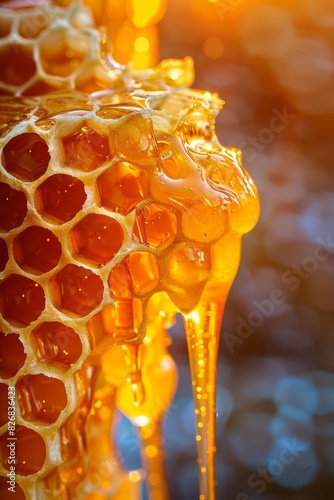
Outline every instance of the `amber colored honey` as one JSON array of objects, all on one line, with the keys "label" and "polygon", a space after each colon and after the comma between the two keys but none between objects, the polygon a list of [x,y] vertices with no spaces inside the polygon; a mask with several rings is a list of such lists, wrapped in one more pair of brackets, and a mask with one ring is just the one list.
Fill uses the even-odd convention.
[{"label": "amber colored honey", "polygon": [[[78,29],[78,6],[50,9],[55,16],[65,17],[66,44],[48,24],[30,36],[28,46],[36,44],[43,53],[33,76],[27,69],[24,86],[14,71],[6,74],[0,89],[17,97],[2,97],[0,205],[0,355],[0,399],[6,399],[8,386],[16,386],[17,461],[16,465],[17,499],[138,499],[144,475],[143,471],[125,471],[111,434],[116,422],[116,410],[123,412],[138,429],[150,500],[166,500],[169,496],[161,429],[162,419],[172,401],[177,382],[177,368],[168,350],[170,340],[167,332],[177,312],[183,315],[188,344],[193,388],[201,500],[215,498],[215,373],[220,327],[225,301],[239,264],[241,236],[255,225],[259,209],[256,189],[241,164],[240,151],[222,147],[215,136],[214,119],[222,104],[217,95],[182,88],[194,78],[188,61],[166,61],[145,73],[134,73],[129,81],[126,68],[111,63],[106,74],[106,59],[86,61],[79,54],[78,38],[83,42],[97,33],[91,28]],[[0,497],[8,498],[5,481],[8,465],[6,414],[0,406]],[[57,92],[29,98],[21,96],[41,83],[62,88]],[[30,26],[28,13],[7,14],[10,20],[19,15],[21,28]],[[22,66],[32,68],[29,49],[19,51],[28,58]],[[8,44],[0,59],[11,51],[11,31],[7,31]],[[52,68],[48,79],[38,68],[41,63],[45,71]],[[73,23],[77,30],[71,39]]]}]

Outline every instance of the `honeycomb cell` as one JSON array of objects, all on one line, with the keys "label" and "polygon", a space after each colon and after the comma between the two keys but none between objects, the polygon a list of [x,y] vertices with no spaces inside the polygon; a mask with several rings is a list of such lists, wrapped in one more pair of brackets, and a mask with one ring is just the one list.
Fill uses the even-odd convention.
[{"label": "honeycomb cell", "polygon": [[[26,476],[37,473],[42,467],[45,461],[46,455],[46,447],[43,438],[35,431],[21,425],[16,425],[15,432],[15,436],[17,439],[15,442],[15,458],[16,456],[15,471],[16,474]],[[10,470],[10,465],[9,461],[10,457],[10,448],[7,446],[10,440],[10,437],[6,431],[0,438],[0,461],[5,470]]]},{"label": "honeycomb cell", "polygon": [[67,397],[64,385],[62,381],[54,378],[48,377],[42,374],[36,375],[26,375],[17,381],[16,388],[18,401],[22,416],[25,420],[41,424],[52,424],[57,420],[60,414],[67,404]]},{"label": "honeycomb cell", "polygon": [[153,254],[144,252],[134,252],[127,257],[128,261],[128,265],[133,285],[133,289],[136,294],[145,295],[153,291],[159,285],[159,272],[156,258]]},{"label": "honeycomb cell", "polygon": [[46,171],[48,167],[50,156],[46,142],[37,133],[23,133],[13,138],[4,146],[2,156],[2,162],[5,169],[16,178],[25,181],[33,181],[41,177]]},{"label": "honeycomb cell", "polygon": [[18,371],[23,365],[26,359],[26,355],[24,351],[24,347],[22,343],[18,334],[11,333],[7,334],[0,332],[0,375],[3,379],[7,379],[15,376]]},{"label": "honeycomb cell", "polygon": [[44,322],[37,326],[31,333],[32,344],[34,349],[37,354],[38,358],[46,362],[60,367],[66,369],[70,367],[80,358],[82,351],[82,346],[81,341],[77,333],[71,328],[59,322]]},{"label": "honeycomb cell", "polygon": [[159,275],[158,268],[155,256],[151,254],[143,252],[134,252],[127,257],[119,264],[114,267],[109,274],[108,281],[110,293],[113,299],[131,299],[135,293],[145,294],[154,289],[157,285],[159,281]]},{"label": "honeycomb cell", "polygon": [[8,385],[1,383],[0,384],[0,399],[1,403],[0,408],[0,427],[8,422]]},{"label": "honeycomb cell", "polygon": [[138,332],[142,322],[143,317],[142,310],[142,302],[136,298],[134,299],[117,299],[114,304],[106,306],[87,322],[87,331],[91,346],[93,350],[100,350],[109,349],[111,346],[134,339]]},{"label": "honeycomb cell", "polygon": [[22,192],[11,188],[8,184],[4,183],[0,183],[0,231],[9,231],[14,228],[19,227],[22,223],[27,213],[27,202],[25,194]]},{"label": "honeycomb cell", "polygon": [[13,44],[2,46],[0,49],[0,65],[1,69],[0,80],[6,84],[16,86],[20,86],[30,79],[35,74],[36,66],[33,58],[32,49],[30,46],[13,43]]},{"label": "honeycomb cell", "polygon": [[57,265],[62,253],[62,247],[57,237],[49,230],[45,228],[37,226],[31,226],[22,232],[14,239],[13,246],[14,258],[21,268],[28,272],[39,274],[49,271]]},{"label": "honeycomb cell", "polygon": [[0,240],[0,272],[2,272],[5,268],[9,257],[8,252],[7,246],[5,242],[1,237]]},{"label": "honeycomb cell", "polygon": [[10,323],[16,326],[24,327],[28,325],[39,317],[45,306],[45,298],[43,288],[36,282],[28,278],[16,274],[12,274],[0,283],[0,311],[3,317]]},{"label": "honeycomb cell", "polygon": [[112,138],[114,144],[115,150],[120,158],[135,162],[142,165],[148,165],[155,161],[158,156],[158,150],[154,134],[152,122],[150,118],[139,113],[129,115],[122,123],[120,126],[115,129]]},{"label": "honeycomb cell", "polygon": [[26,498],[20,486],[16,483],[15,484],[14,488],[15,492],[13,496],[13,492],[8,489],[9,485],[7,482],[8,480],[8,476],[7,478],[3,477],[0,476],[0,498],[3,500],[25,500]]},{"label": "honeycomb cell", "polygon": [[100,204],[104,207],[113,211],[126,215],[134,209],[137,203],[143,200],[148,194],[148,182],[144,173],[136,166],[127,162],[119,162],[110,168],[97,179],[97,188],[100,198]]},{"label": "honeycomb cell", "polygon": [[58,26],[42,36],[40,47],[40,55],[42,67],[47,74],[66,77],[73,73],[80,65],[89,49],[89,41],[88,37],[85,33],[73,32],[69,35],[67,28]]},{"label": "honeycomb cell", "polygon": [[41,215],[46,216],[58,222],[69,222],[81,209],[86,200],[87,195],[82,181],[69,175],[61,174],[54,174],[38,186],[35,196],[36,206],[38,211]]},{"label": "honeycomb cell", "polygon": [[137,213],[133,231],[133,240],[142,243],[146,243],[159,250],[163,250],[169,246],[175,239],[177,232],[177,219],[176,214],[166,207],[167,206],[151,203],[150,203]]},{"label": "honeycomb cell", "polygon": [[56,308],[71,317],[82,317],[92,312],[101,302],[103,295],[103,283],[99,276],[98,276],[88,269],[69,264],[52,277],[49,284],[52,295],[52,299]]},{"label": "honeycomb cell", "polygon": [[95,214],[89,214],[76,224],[71,231],[73,249],[76,256],[83,258],[99,266],[107,264],[115,255],[119,250],[123,243],[124,233],[120,224],[114,219],[103,215]]},{"label": "honeycomb cell", "polygon": [[96,169],[111,158],[111,154],[107,137],[102,135],[89,127],[90,126],[83,125],[78,131],[62,139],[63,150],[65,159],[65,165],[82,171],[90,172]]}]

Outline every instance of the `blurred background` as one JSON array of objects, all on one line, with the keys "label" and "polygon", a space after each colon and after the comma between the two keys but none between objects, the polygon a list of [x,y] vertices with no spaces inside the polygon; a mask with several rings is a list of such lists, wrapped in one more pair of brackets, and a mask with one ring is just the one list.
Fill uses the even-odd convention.
[{"label": "blurred background", "polygon": [[[262,209],[260,220],[254,231],[244,237],[241,266],[228,300],[222,328],[218,371],[217,420],[217,458],[218,500],[328,500],[334,498],[334,180],[333,172],[334,88],[334,2],[330,0],[168,0],[166,14],[158,26],[161,59],[193,56],[196,74],[195,87],[217,92],[227,102],[217,120],[217,134],[222,145],[239,147],[243,152],[244,164],[258,186]],[[198,498],[195,430],[186,344],[181,323],[172,329],[172,353],[179,367],[179,389],[165,421],[169,473],[173,500]],[[126,445],[120,443],[127,465],[137,467],[140,463],[134,430],[123,420],[121,426],[128,437]]]}]

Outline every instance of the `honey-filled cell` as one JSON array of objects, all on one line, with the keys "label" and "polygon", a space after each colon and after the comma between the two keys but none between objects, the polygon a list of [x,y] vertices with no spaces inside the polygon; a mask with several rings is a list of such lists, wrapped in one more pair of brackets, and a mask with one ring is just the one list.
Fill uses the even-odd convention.
[{"label": "honey-filled cell", "polygon": [[4,83],[13,86],[20,86],[30,79],[35,74],[36,66],[33,57],[33,53],[32,48],[28,45],[20,45],[15,43],[8,45],[3,45],[0,49],[0,65],[1,69],[0,80]]},{"label": "honey-filled cell", "polygon": [[[26,476],[39,472],[43,466],[46,458],[46,447],[43,438],[35,431],[27,427],[20,425],[16,425],[15,430],[15,436],[17,439],[15,442],[15,456],[16,460],[15,467],[15,473],[19,475]],[[0,436],[0,462],[4,469],[8,471],[10,470],[10,463],[8,463],[10,458],[8,444],[10,440],[10,437],[7,430],[5,433]]]},{"label": "honey-filled cell", "polygon": [[98,266],[106,265],[114,257],[121,247],[123,242],[124,234],[123,230],[119,222],[114,219],[104,215],[96,214],[88,214],[75,225],[71,230],[72,243],[75,256],[82,258]]},{"label": "honey-filled cell", "polygon": [[49,177],[43,182],[38,187],[35,194],[35,201],[37,210],[42,216],[46,216],[57,222],[67,222],[74,218],[78,212],[82,209],[87,197],[84,185],[82,181],[72,176],[64,174],[56,174]]},{"label": "honey-filled cell", "polygon": [[62,381],[55,378],[48,377],[42,374],[36,375],[26,375],[17,381],[16,388],[18,401],[22,417],[27,421],[46,425],[54,423],[58,418],[61,412],[65,407],[67,403],[67,397],[64,385]]},{"label": "honey-filled cell", "polygon": [[167,207],[163,205],[152,203],[148,203],[145,207],[136,214],[136,218],[133,230],[133,240],[140,243],[147,244],[159,250],[163,250],[169,246],[174,240],[177,234],[177,217],[175,213]]},{"label": "honey-filled cell", "polygon": [[57,265],[61,256],[62,252],[61,244],[56,236],[48,229],[38,226],[31,226],[23,231],[14,239],[13,246],[14,257],[16,261],[23,270],[36,274],[41,274],[49,271]]},{"label": "honey-filled cell", "polygon": [[5,268],[9,257],[8,252],[7,246],[5,240],[4,241],[1,237],[0,239],[0,272],[2,272]]},{"label": "honey-filled cell", "polygon": [[40,58],[43,69],[48,75],[68,76],[80,66],[88,50],[89,39],[85,33],[75,32],[73,31],[69,37],[65,27],[60,26],[56,26],[47,33],[42,35],[40,43]]},{"label": "honey-filled cell", "polygon": [[159,283],[159,271],[156,257],[152,254],[147,252],[133,252],[126,258],[132,281],[134,293],[140,295],[145,295],[153,292]]},{"label": "honey-filled cell", "polygon": [[14,482],[14,486],[13,487],[15,492],[14,494],[13,491],[9,490],[9,486],[12,486],[8,484],[8,477],[0,476],[0,496],[1,500],[26,500],[26,497],[22,489],[19,485],[19,484]]},{"label": "honey-filled cell", "polygon": [[27,200],[25,194],[21,191],[15,190],[7,184],[2,182],[0,184],[0,231],[9,231],[20,226],[24,220],[26,216],[27,212]]},{"label": "honey-filled cell", "polygon": [[103,295],[103,284],[101,278],[90,270],[83,267],[76,266],[72,264],[68,264],[51,278],[49,284],[50,290],[52,295],[52,299],[56,308],[71,317],[82,317],[92,312],[101,302]]},{"label": "honey-filled cell", "polygon": [[4,319],[15,326],[25,327],[38,318],[44,309],[45,305],[45,298],[43,288],[36,282],[28,278],[16,274],[12,274],[0,283],[0,311]]},{"label": "honey-filled cell", "polygon": [[79,130],[72,134],[63,138],[62,143],[64,154],[64,158],[65,166],[74,168],[83,171],[90,172],[95,170],[111,158],[111,153],[107,137],[90,128],[90,127],[84,124]]},{"label": "honey-filled cell", "polygon": [[82,352],[82,344],[79,335],[71,328],[59,322],[53,321],[55,322],[44,322],[35,327],[31,334],[32,345],[39,359],[43,360],[45,362],[58,366],[63,369],[67,369],[73,365],[80,357]]},{"label": "honey-filled cell", "polygon": [[132,211],[138,203],[144,199],[148,194],[148,181],[144,173],[136,165],[126,162],[120,162],[115,164],[103,173],[97,180],[97,189],[100,199],[100,204],[107,209],[126,215]]},{"label": "honey-filled cell", "polygon": [[23,365],[25,361],[26,357],[23,345],[18,334],[12,333],[6,334],[0,331],[0,375],[3,379],[7,379],[15,376],[18,371]]},{"label": "honey-filled cell", "polygon": [[47,143],[38,134],[34,133],[22,133],[13,138],[4,146],[2,154],[2,162],[6,171],[19,179],[25,181],[33,181],[41,177],[46,172],[50,160],[50,156]]}]

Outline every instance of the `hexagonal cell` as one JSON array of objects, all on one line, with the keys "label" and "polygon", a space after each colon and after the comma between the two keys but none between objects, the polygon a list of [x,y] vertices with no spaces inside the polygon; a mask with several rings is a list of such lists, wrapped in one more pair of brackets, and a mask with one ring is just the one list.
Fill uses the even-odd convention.
[{"label": "hexagonal cell", "polygon": [[127,257],[129,269],[132,279],[133,287],[135,294],[144,295],[153,291],[159,285],[159,271],[156,258],[153,254],[144,252],[134,252]]},{"label": "hexagonal cell", "polygon": [[149,253],[143,252],[133,252],[128,256],[119,264],[114,267],[111,271],[108,278],[108,283],[111,296],[114,299],[128,299],[132,298],[134,294],[144,295],[154,290],[159,283],[159,272],[157,262],[155,256]]},{"label": "hexagonal cell", "polygon": [[47,26],[51,21],[50,17],[52,13],[51,9],[47,10],[41,9],[38,14],[34,13],[33,15],[26,15],[20,19],[20,22],[18,28],[19,34],[24,38],[36,38]]},{"label": "hexagonal cell", "polygon": [[2,156],[2,162],[5,169],[11,174],[17,178],[24,181],[33,181],[41,177],[46,171],[48,167],[50,156],[46,142],[37,133],[23,133],[13,138],[4,146]]},{"label": "hexagonal cell", "polygon": [[82,351],[82,344],[79,335],[71,328],[59,322],[44,322],[37,326],[31,333],[32,344],[38,358],[50,364],[56,365],[64,369],[68,368],[80,358]]},{"label": "hexagonal cell", "polygon": [[[16,474],[26,476],[37,473],[42,467],[46,458],[46,447],[43,438],[35,431],[21,425],[16,425],[15,436],[17,439],[15,442],[15,459],[16,457],[15,470]],[[10,470],[10,465],[9,460],[10,456],[8,452],[8,445],[10,438],[8,431],[0,436],[0,461],[5,470]]]},{"label": "hexagonal cell", "polygon": [[137,335],[143,319],[142,306],[141,300],[136,298],[132,299],[116,299],[114,304],[106,306],[87,322],[87,331],[92,350],[96,351],[108,349],[114,345],[134,339]]},{"label": "hexagonal cell", "polygon": [[123,243],[124,233],[122,228],[118,221],[112,218],[103,215],[95,214],[89,214],[76,224],[71,231],[72,242],[75,255],[91,262],[99,266],[107,264],[115,255],[119,250]]},{"label": "hexagonal cell", "polygon": [[38,318],[45,307],[45,298],[43,288],[36,282],[28,278],[16,274],[12,274],[0,283],[0,311],[2,315],[7,321],[15,326],[25,327]]},{"label": "hexagonal cell", "polygon": [[0,272],[2,272],[5,268],[9,257],[8,252],[7,246],[5,242],[1,237],[0,240]]},{"label": "hexagonal cell", "polygon": [[97,188],[100,198],[100,204],[104,207],[113,211],[126,215],[134,209],[137,203],[143,200],[148,194],[148,181],[144,173],[136,166],[127,162],[118,162],[102,174],[97,180]]},{"label": "hexagonal cell", "polygon": [[151,119],[141,113],[132,113],[117,127],[116,127],[112,135],[112,139],[118,156],[123,159],[135,162],[142,165],[149,165],[157,161],[158,155],[158,150]]},{"label": "hexagonal cell", "polygon": [[0,38],[6,37],[10,32],[11,30],[12,21],[11,17],[7,16],[3,13],[2,12],[0,23]]},{"label": "hexagonal cell", "polygon": [[2,46],[0,49],[0,66],[2,69],[0,79],[6,84],[17,86],[21,86],[35,74],[36,70],[36,66],[33,58],[32,47],[25,45],[13,44]]},{"label": "hexagonal cell", "polygon": [[[9,485],[7,482],[8,481],[8,477],[6,478],[2,476],[2,478],[0,475],[0,498],[3,500],[13,500],[13,492],[8,489]],[[15,483],[14,490],[15,500],[26,500],[26,497],[18,483]]]},{"label": "hexagonal cell", "polygon": [[11,188],[8,184],[4,183],[0,183],[0,230],[5,231],[9,231],[14,228],[19,227],[22,223],[27,213],[27,202],[25,194],[22,192]]},{"label": "hexagonal cell", "polygon": [[53,302],[56,308],[71,317],[82,317],[92,312],[101,302],[103,295],[103,283],[99,276],[85,268],[69,264],[52,277],[49,284]]},{"label": "hexagonal cell", "polygon": [[136,218],[133,230],[133,240],[142,243],[147,243],[158,250],[162,250],[168,247],[175,239],[177,232],[177,219],[176,214],[164,205],[149,203],[141,210],[136,214]]},{"label": "hexagonal cell", "polygon": [[26,420],[41,424],[50,424],[55,422],[58,418],[60,414],[67,404],[67,396],[63,382],[55,378],[48,377],[42,374],[36,375],[26,375],[20,379],[16,384],[17,395],[22,417]]},{"label": "hexagonal cell", "polygon": [[65,165],[83,171],[89,172],[96,169],[111,158],[111,154],[107,137],[95,131],[84,123],[78,131],[62,139],[65,160]]},{"label": "hexagonal cell", "polygon": [[22,232],[14,239],[13,246],[14,258],[21,268],[28,272],[39,274],[49,271],[57,265],[62,253],[62,247],[57,237],[49,230],[45,228],[37,226],[31,226]]},{"label": "hexagonal cell", "polygon": [[12,333],[6,334],[0,331],[0,375],[3,379],[7,379],[15,376],[18,371],[23,365],[25,361],[26,357],[26,353],[24,351],[24,347],[22,343],[18,334]]},{"label": "hexagonal cell", "polygon": [[8,403],[7,405],[8,397],[8,385],[1,383],[0,384],[0,401],[2,402],[0,406],[0,427],[8,422]]},{"label": "hexagonal cell", "polygon": [[68,222],[80,211],[87,198],[83,181],[69,175],[61,174],[56,174],[51,176],[38,186],[35,195],[36,208],[41,215],[46,216],[58,222]]},{"label": "hexagonal cell", "polygon": [[68,28],[60,26],[58,26],[53,29],[42,36],[40,46],[40,53],[41,63],[45,72],[51,75],[66,77],[73,73],[81,64],[89,50],[89,36],[85,33],[71,31],[71,34],[68,33]]}]

